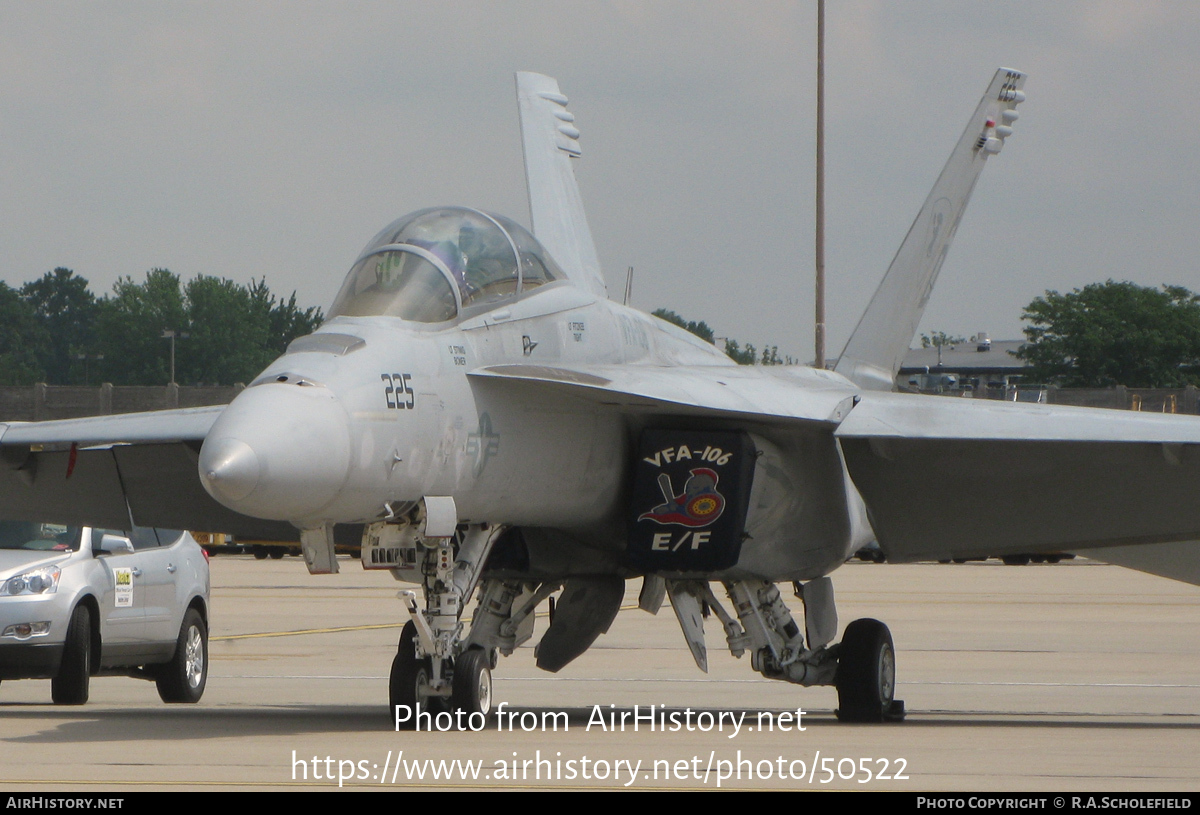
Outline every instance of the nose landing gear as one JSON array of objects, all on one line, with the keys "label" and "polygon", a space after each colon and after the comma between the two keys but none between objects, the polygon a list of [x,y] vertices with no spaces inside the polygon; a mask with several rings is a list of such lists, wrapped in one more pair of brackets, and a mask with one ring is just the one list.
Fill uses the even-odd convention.
[{"label": "nose landing gear", "polygon": [[425,608],[421,609],[416,592],[400,591],[409,619],[403,628],[389,678],[389,702],[398,726],[418,727],[421,714],[454,713],[454,721],[479,723],[479,713],[485,718],[491,708],[492,693],[491,670],[495,665],[494,644],[464,635],[463,613],[477,586],[484,562],[503,529],[480,524],[455,529],[453,504],[447,499],[425,499],[407,517],[389,522],[390,530],[368,529],[365,535],[400,541],[394,562],[404,566],[394,572],[403,579],[422,581]]}]

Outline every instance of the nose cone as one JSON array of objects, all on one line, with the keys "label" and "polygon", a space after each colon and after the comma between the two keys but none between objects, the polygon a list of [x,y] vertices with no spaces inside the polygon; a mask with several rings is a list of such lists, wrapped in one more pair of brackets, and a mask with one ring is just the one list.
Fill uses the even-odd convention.
[{"label": "nose cone", "polygon": [[334,502],[347,479],[349,462],[349,432],[345,413],[328,388],[271,383],[252,387],[238,395],[213,426],[200,451],[198,475],[211,497],[230,509],[254,517],[295,522],[315,519]]},{"label": "nose cone", "polygon": [[212,496],[223,503],[241,501],[250,495],[258,485],[261,469],[255,451],[244,442],[233,438],[219,438],[211,444],[204,444],[201,468],[205,486]]}]

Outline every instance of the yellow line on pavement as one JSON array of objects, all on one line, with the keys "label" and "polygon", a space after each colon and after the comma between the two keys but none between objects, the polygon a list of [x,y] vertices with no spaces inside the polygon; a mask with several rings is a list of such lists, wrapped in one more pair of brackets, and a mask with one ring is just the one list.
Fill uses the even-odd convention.
[{"label": "yellow line on pavement", "polygon": [[223,641],[293,636],[302,635],[332,633],[366,630],[401,628],[405,623],[392,623],[388,624],[361,625],[272,632],[267,632],[214,636],[210,636],[210,641]]}]

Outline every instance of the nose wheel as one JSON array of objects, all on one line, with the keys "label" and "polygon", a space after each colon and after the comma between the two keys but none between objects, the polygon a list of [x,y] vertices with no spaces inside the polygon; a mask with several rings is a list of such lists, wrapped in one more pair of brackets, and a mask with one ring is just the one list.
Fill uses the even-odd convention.
[{"label": "nose wheel", "polygon": [[[443,697],[434,693],[433,682],[434,674],[431,658],[417,656],[415,647],[416,633],[415,625],[410,621],[403,628],[396,655],[392,663],[389,681],[389,702],[393,711],[398,704],[415,712],[420,705],[420,710],[435,714],[446,709]],[[409,717],[408,721],[412,726],[416,717]]]},{"label": "nose wheel", "polygon": [[[398,705],[413,711],[419,710],[434,715],[452,710],[461,711],[468,716],[477,712],[486,718],[492,706],[491,658],[487,650],[472,647],[454,660],[449,698],[437,690],[433,661],[428,657],[417,657],[415,648],[416,632],[414,623],[410,622],[404,626],[389,676],[389,700],[392,711]],[[417,723],[414,715],[400,721],[400,726],[412,728]]]},{"label": "nose wheel", "polygon": [[479,713],[486,717],[490,711],[492,696],[492,683],[490,671],[490,657],[484,649],[472,648],[463,653],[458,659],[454,669],[452,700],[454,707],[469,715]]}]

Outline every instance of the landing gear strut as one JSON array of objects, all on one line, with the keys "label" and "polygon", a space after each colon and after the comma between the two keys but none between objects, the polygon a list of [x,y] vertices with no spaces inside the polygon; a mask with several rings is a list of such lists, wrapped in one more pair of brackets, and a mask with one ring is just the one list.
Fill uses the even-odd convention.
[{"label": "landing gear strut", "polygon": [[731,581],[724,585],[737,617],[725,610],[707,581],[667,580],[667,591],[698,667],[707,671],[701,608],[706,606],[721,619],[730,653],[739,658],[749,650],[753,668],[766,677],[804,685],[834,685],[839,695],[838,719],[847,722],[880,722],[904,719],[904,703],[895,699],[895,652],[888,627],[875,619],[859,619],[847,626],[841,644],[830,645],[838,628],[831,584],[826,577],[796,586],[796,595],[805,603],[805,630],[800,629],[773,582],[765,581]]},{"label": "landing gear strut", "polygon": [[[426,498],[404,516],[366,529],[364,542],[373,536],[371,548],[379,548],[381,539],[396,552],[396,578],[422,583],[424,608],[413,591],[399,592],[409,618],[403,629],[389,679],[389,702],[394,713],[399,705],[407,708],[407,715],[396,715],[396,722],[416,726],[418,712],[434,714],[451,711],[486,716],[491,708],[492,691],[491,672],[495,659],[496,637],[479,637],[472,625],[472,636],[464,636],[463,613],[477,587],[484,562],[504,528],[473,524],[458,529],[452,499]],[[484,589],[485,601],[498,594],[501,599],[500,618],[511,619],[512,603],[521,590],[495,591],[505,584],[490,585]]]},{"label": "landing gear strut", "polygon": [[431,660],[427,657],[418,657],[416,651],[416,627],[411,621],[403,627],[396,656],[393,661],[389,681],[389,702],[393,710],[398,706],[403,706],[414,712],[419,704],[421,710],[440,713],[445,707],[442,697],[431,694],[431,679],[433,672]]}]

